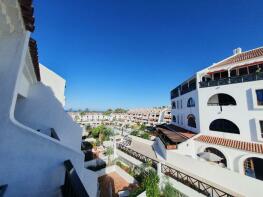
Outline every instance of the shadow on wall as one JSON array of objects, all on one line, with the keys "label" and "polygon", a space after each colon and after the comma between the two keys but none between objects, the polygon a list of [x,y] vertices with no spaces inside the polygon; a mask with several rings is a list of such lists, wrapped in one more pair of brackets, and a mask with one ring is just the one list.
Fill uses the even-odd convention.
[{"label": "shadow on wall", "polygon": [[256,126],[256,122],[255,119],[250,119],[249,122],[250,132],[251,140],[254,141],[258,141],[257,130]]},{"label": "shadow on wall", "polygon": [[82,131],[79,125],[73,121],[69,114],[66,113],[62,105],[59,101],[55,96],[54,93],[50,87],[46,86],[40,82],[39,82],[34,85],[32,85],[26,98],[18,96],[15,108],[15,113],[14,113],[16,120],[25,125],[35,130],[46,130],[52,128],[54,128],[62,142],[64,142],[69,145],[78,150],[80,150],[81,134]]}]

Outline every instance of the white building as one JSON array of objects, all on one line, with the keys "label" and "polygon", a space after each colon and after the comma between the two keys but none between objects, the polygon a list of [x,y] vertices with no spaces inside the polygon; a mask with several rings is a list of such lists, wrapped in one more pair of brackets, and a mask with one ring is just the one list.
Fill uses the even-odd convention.
[{"label": "white building", "polygon": [[[235,50],[233,55],[196,73],[195,75],[184,82],[171,91],[172,117],[172,124],[165,128],[160,128],[160,135],[162,139],[170,141],[171,146],[166,146],[166,150],[162,150],[166,159],[173,158],[172,152],[182,153],[198,159],[198,154],[204,152],[211,152],[222,158],[219,164],[235,172],[257,178],[263,180],[263,104],[263,48],[259,48],[244,52],[243,53],[240,48]],[[171,137],[170,135],[177,135],[177,137]],[[169,133],[169,130],[174,131],[174,133]],[[175,149],[172,151],[167,149]]]},{"label": "white building", "polygon": [[[81,129],[70,117],[63,109],[65,80],[43,67],[39,67],[36,41],[29,37],[34,28],[33,8],[30,1],[4,0],[0,2],[0,20],[1,24],[0,33],[0,91],[1,97],[0,112],[0,137],[1,141],[0,146],[1,165],[0,166],[0,190],[5,190],[5,196],[60,196],[63,192],[69,192],[69,188],[74,192],[96,196],[97,190],[97,176],[91,171],[84,168],[84,156],[80,149],[81,145]],[[72,178],[78,182],[78,186],[71,183]]]}]

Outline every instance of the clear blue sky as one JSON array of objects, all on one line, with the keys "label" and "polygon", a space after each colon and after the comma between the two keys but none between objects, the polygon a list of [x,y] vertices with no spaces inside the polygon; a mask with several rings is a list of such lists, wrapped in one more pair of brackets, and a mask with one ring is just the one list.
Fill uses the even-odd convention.
[{"label": "clear blue sky", "polygon": [[199,70],[232,54],[234,48],[240,47],[244,50],[255,48],[263,45],[263,0],[141,0],[35,0],[36,31],[33,36],[38,42],[40,62],[56,72],[67,80],[66,96],[67,100],[66,108],[71,107],[75,109],[86,108],[99,110],[119,107],[128,108],[170,105],[169,96],[170,90]]}]

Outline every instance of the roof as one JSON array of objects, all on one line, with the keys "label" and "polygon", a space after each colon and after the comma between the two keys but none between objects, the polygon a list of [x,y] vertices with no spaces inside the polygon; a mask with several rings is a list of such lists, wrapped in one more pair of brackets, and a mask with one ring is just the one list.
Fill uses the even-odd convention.
[{"label": "roof", "polygon": [[262,56],[263,56],[263,47],[262,47],[251,50],[243,52],[238,54],[236,54],[225,59],[211,66],[209,69],[219,68],[230,64],[237,63],[247,60],[255,58]]},{"label": "roof", "polygon": [[41,80],[40,73],[39,65],[38,56],[38,52],[37,45],[36,41],[32,38],[30,38],[29,43],[29,49],[32,61],[34,67],[34,71],[37,79],[39,81]]},{"label": "roof", "polygon": [[259,144],[250,142],[241,141],[237,140],[227,139],[219,137],[209,136],[205,135],[201,135],[194,139],[194,140],[211,144],[214,144],[228,147],[242,150],[256,153],[263,154],[263,144]]},{"label": "roof", "polygon": [[35,19],[33,15],[34,13],[34,8],[32,4],[32,0],[18,0],[20,7],[22,16],[24,23],[25,29],[31,32],[33,32],[35,30],[35,26],[34,25]]},{"label": "roof", "polygon": [[158,125],[157,128],[159,130],[167,137],[173,142],[176,143],[185,141],[190,138],[196,135],[197,134],[193,132],[177,126],[171,124],[169,125],[162,124],[164,125]]}]

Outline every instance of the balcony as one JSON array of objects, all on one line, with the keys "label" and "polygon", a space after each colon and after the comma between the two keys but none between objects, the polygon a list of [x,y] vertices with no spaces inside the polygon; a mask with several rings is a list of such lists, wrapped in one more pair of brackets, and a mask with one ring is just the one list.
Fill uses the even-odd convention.
[{"label": "balcony", "polygon": [[217,86],[232,84],[248,82],[260,80],[263,80],[263,72],[258,72],[260,73],[254,73],[241,76],[230,77],[217,80],[205,81],[199,82],[200,86],[200,88],[210,87]]}]

